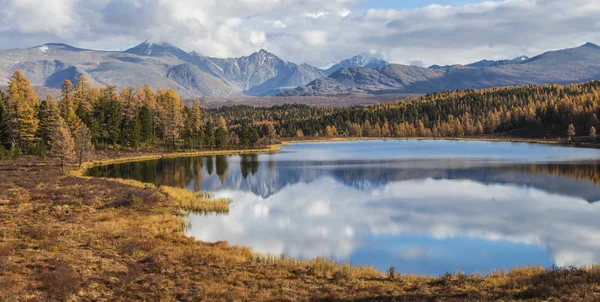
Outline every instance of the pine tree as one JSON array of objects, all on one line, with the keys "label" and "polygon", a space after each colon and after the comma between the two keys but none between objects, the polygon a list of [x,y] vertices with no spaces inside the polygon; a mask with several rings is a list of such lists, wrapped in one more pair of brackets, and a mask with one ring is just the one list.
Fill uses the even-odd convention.
[{"label": "pine tree", "polygon": [[147,143],[148,143],[152,142],[153,136],[153,131],[152,116],[148,106],[145,105],[141,107],[140,111],[139,118],[141,125],[141,138],[142,142]]},{"label": "pine tree", "polygon": [[84,157],[93,151],[92,136],[90,131],[87,126],[81,125],[77,130],[74,136],[74,148],[76,152],[78,159],[79,163],[79,167],[81,167]]},{"label": "pine tree", "polygon": [[250,130],[250,136],[249,138],[250,142],[250,146],[253,147],[254,147],[259,140],[260,138],[258,131],[259,130],[255,127],[252,127]]},{"label": "pine tree", "polygon": [[29,81],[23,75],[20,71],[16,71],[9,82],[9,88],[6,95],[4,119],[5,123],[5,127],[8,133],[8,138],[22,151],[27,151],[33,144],[39,123],[37,117],[38,99]]},{"label": "pine tree", "polygon": [[61,117],[59,120],[58,126],[55,130],[52,136],[51,143],[51,154],[56,157],[60,159],[61,166],[61,170],[64,171],[64,162],[71,160],[73,158],[75,145],[74,141],[69,129],[64,120]]},{"label": "pine tree", "polygon": [[134,119],[132,129],[131,128],[130,142],[133,147],[133,148],[137,150],[140,145],[142,141],[142,124],[140,119],[139,116],[135,116]]},{"label": "pine tree", "polygon": [[239,140],[240,138],[240,145],[245,146],[250,146],[250,131],[248,126],[247,123],[243,122],[241,128],[240,135]]},{"label": "pine tree", "polygon": [[215,148],[215,136],[214,127],[211,121],[205,126],[204,137],[205,148],[211,149],[211,150]]},{"label": "pine tree", "polygon": [[39,124],[37,135],[41,140],[41,142],[49,146],[49,144],[51,137],[58,125],[60,117],[58,105],[53,96],[49,94],[46,100],[41,103],[40,105],[38,114]]},{"label": "pine tree", "polygon": [[0,148],[4,149],[3,145],[7,143],[6,140],[6,136],[7,132],[5,129],[5,121],[4,121],[6,114],[5,94],[1,91],[0,92]]},{"label": "pine tree", "polygon": [[226,149],[227,147],[227,134],[225,129],[221,127],[220,127],[216,130],[215,135],[215,143],[217,148],[220,149]]},{"label": "pine tree", "polygon": [[120,111],[120,104],[117,100],[109,100],[106,115],[106,125],[108,132],[108,139],[110,144],[118,144],[121,138],[121,123],[123,118]]}]

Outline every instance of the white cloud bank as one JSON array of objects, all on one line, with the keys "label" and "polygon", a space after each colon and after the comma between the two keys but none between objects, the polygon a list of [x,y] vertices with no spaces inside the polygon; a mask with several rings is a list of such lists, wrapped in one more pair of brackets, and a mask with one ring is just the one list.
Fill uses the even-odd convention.
[{"label": "white cloud bank", "polygon": [[[499,241],[534,246],[547,251],[548,259],[560,266],[592,264],[600,262],[600,224],[598,217],[600,203],[590,203],[578,198],[558,195],[522,186],[494,184],[484,184],[469,180],[414,180],[390,183],[382,187],[363,191],[347,186],[330,178],[323,178],[310,183],[299,183],[285,188],[270,197],[264,198],[248,192],[226,191],[217,192],[217,197],[232,197],[234,208],[228,216],[191,216],[192,227],[189,233],[197,239],[210,242],[225,240],[233,244],[251,246],[257,251],[307,258],[325,256],[343,260],[360,248],[368,248],[368,237],[379,236],[421,236],[439,240],[464,237],[492,241]],[[401,251],[407,259],[418,257],[422,254],[414,251]]]},{"label": "white cloud bank", "polygon": [[375,51],[383,53],[389,61],[399,63],[422,62],[426,65],[434,64],[466,63],[485,58],[496,59],[515,57],[519,55],[534,55],[547,50],[576,46],[588,41],[600,43],[600,0],[518,0],[490,1],[458,7],[434,5],[421,8],[403,10],[361,9],[365,1],[357,0],[322,1],[318,0],[208,0],[199,1],[179,0],[51,0],[45,1],[21,0],[0,0],[0,44],[3,48],[28,47],[49,42],[63,42],[83,47],[102,49],[125,49],[148,38],[153,40],[172,43],[186,50],[194,50],[207,55],[221,57],[246,55],[263,47],[288,60],[322,66],[362,52]]}]

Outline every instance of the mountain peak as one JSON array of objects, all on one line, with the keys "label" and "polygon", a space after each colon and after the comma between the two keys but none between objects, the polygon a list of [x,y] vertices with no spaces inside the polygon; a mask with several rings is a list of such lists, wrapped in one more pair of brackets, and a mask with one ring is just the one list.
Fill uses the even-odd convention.
[{"label": "mountain peak", "polygon": [[373,68],[385,67],[390,64],[383,60],[383,56],[378,53],[370,53],[364,52],[353,57],[349,59],[344,60],[326,70],[328,74],[332,74],[342,68],[358,67]]},{"label": "mountain peak", "polygon": [[79,51],[84,50],[73,46],[72,46],[62,43],[47,43],[33,48],[37,48],[41,51],[45,53],[47,50],[52,49],[57,49],[71,51]]},{"label": "mountain peak", "polygon": [[589,42],[586,43],[580,47],[591,47],[600,49],[600,46],[599,46],[596,44]]},{"label": "mountain peak", "polygon": [[160,42],[157,43],[146,40],[140,44],[131,48],[126,50],[125,52],[131,54],[142,56],[151,56],[158,57],[163,56],[170,57],[174,57],[184,61],[189,62],[190,60],[190,54],[175,46],[168,43]]}]

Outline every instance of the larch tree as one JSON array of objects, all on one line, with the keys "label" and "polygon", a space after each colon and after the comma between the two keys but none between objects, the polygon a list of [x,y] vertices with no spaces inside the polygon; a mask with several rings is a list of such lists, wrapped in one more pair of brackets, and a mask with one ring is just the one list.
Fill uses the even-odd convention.
[{"label": "larch tree", "polygon": [[265,137],[267,141],[267,144],[273,144],[277,135],[276,132],[276,130],[274,125],[272,122],[268,122],[266,125],[265,133]]},{"label": "larch tree", "polygon": [[575,128],[573,124],[569,124],[567,132],[568,140],[571,141],[572,141],[576,134],[576,132]]},{"label": "larch tree", "polygon": [[[191,109],[189,120],[189,124],[190,128],[191,136],[193,143],[194,144],[199,142],[199,137],[201,137],[200,133],[202,126],[201,114],[200,105],[200,101],[198,100],[194,100],[193,105]],[[194,147],[194,145],[191,146]]]},{"label": "larch tree", "polygon": [[61,170],[64,171],[64,163],[72,159],[75,154],[75,145],[74,140],[69,129],[64,120],[60,117],[58,125],[53,134],[51,140],[51,155],[52,155],[60,160]]},{"label": "larch tree", "polygon": [[74,149],[76,153],[79,163],[79,167],[81,167],[84,157],[91,153],[93,150],[92,139],[92,135],[90,131],[87,126],[83,125],[78,128],[76,133],[74,135]]},{"label": "larch tree", "polygon": [[162,116],[161,123],[163,128],[165,141],[168,141],[174,149],[176,146],[176,142],[184,125],[183,120],[183,104],[180,96],[172,89],[165,91],[163,90],[159,92],[159,98],[162,109]]},{"label": "larch tree", "polygon": [[6,96],[5,119],[5,126],[8,132],[9,139],[23,151],[28,149],[34,141],[39,124],[39,120],[37,119],[38,99],[29,81],[23,75],[20,71],[16,71],[9,82],[9,88]]}]

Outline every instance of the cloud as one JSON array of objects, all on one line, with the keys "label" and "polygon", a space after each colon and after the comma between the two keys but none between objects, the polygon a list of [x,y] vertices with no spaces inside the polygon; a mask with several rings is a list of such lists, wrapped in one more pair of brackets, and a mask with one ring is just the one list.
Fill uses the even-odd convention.
[{"label": "cloud", "polygon": [[383,53],[388,61],[405,64],[420,61],[426,65],[435,64],[469,63],[483,58],[494,59],[512,58],[521,55],[535,55],[546,50],[570,47],[589,41],[600,42],[597,17],[600,13],[600,2],[593,0],[519,0],[489,1],[463,6],[448,6],[434,5],[413,9],[364,9],[362,0],[321,1],[317,0],[208,0],[198,1],[176,0],[58,0],[48,1],[18,0],[0,0],[0,42],[5,48],[34,46],[48,42],[63,42],[83,47],[102,49],[126,49],[146,39],[172,43],[186,50],[194,50],[206,55],[221,57],[246,55],[263,47],[288,60],[320,66],[346,58],[362,52],[375,51]]},{"label": "cloud", "polygon": [[[523,250],[534,248],[547,252],[549,259],[537,259],[562,266],[598,263],[600,259],[600,225],[597,219],[600,204],[591,204],[579,198],[559,195],[520,185],[486,184],[470,180],[447,180],[425,179],[392,182],[379,187],[358,189],[344,184],[330,177],[323,177],[311,182],[293,184],[268,197],[262,197],[249,192],[226,190],[217,191],[215,196],[233,198],[234,210],[227,216],[190,216],[192,228],[189,234],[202,241],[228,241],[234,244],[254,247],[255,251],[307,258],[325,256],[344,261],[357,252],[376,250],[371,244],[374,238],[385,238],[386,244],[392,245],[417,237],[423,245],[409,247],[405,245],[390,249],[398,258],[411,261],[420,259],[425,263],[434,263],[448,256],[432,252],[432,248],[448,240],[469,238],[475,240],[482,251],[495,243],[521,245]],[[492,267],[503,261],[481,264]],[[460,250],[455,250],[450,253],[459,258]],[[446,248],[458,248],[461,246],[450,243]]]}]

